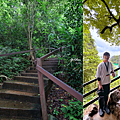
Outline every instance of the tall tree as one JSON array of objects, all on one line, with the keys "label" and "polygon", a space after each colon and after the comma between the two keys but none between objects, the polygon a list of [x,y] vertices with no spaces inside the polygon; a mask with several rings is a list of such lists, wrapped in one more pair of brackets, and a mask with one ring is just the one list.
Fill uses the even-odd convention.
[{"label": "tall tree", "polygon": [[[26,0],[20,3],[22,3],[23,4],[21,8],[23,9],[21,9],[22,15],[21,14],[24,29],[26,33],[26,35],[28,39],[29,49],[33,49],[33,43],[32,45],[33,37],[33,33],[35,29],[37,22],[36,21],[37,17],[38,19],[37,12],[41,12],[39,11],[38,2],[35,0]],[[30,52],[30,54],[33,60],[35,59],[33,53],[34,52]]]}]

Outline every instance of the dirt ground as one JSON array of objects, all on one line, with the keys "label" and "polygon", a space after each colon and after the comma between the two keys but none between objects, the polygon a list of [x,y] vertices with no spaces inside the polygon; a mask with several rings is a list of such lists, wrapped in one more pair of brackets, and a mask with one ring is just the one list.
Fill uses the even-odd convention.
[{"label": "dirt ground", "polygon": [[[54,116],[59,120],[70,120],[68,119],[64,119],[64,115],[61,110],[62,104],[68,105],[69,101],[70,100],[74,98],[68,93],[57,85],[56,84],[52,84],[54,85],[52,86],[50,94],[48,96],[47,104],[48,114],[52,114]],[[56,108],[56,111],[59,111],[57,112],[58,114],[57,116],[54,111]]]}]

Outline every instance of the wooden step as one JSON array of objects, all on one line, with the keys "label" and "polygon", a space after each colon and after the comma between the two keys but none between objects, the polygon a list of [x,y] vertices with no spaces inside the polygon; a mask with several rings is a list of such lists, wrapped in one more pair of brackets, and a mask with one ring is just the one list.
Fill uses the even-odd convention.
[{"label": "wooden step", "polygon": [[[16,76],[15,75],[14,80],[18,81],[31,83],[38,84],[38,77],[24,76]],[[43,76],[44,84],[46,85],[48,83],[49,79],[48,78],[44,78]]]},{"label": "wooden step", "polygon": [[43,66],[44,69],[48,71],[52,71],[50,70],[57,71],[58,69],[58,67],[52,66]]},{"label": "wooden step", "polygon": [[4,81],[3,84],[2,88],[4,89],[15,90],[19,91],[17,90],[22,91],[35,93],[39,93],[39,88],[38,84],[25,82],[17,81]]},{"label": "wooden step", "polygon": [[40,108],[41,108],[40,104],[26,102],[22,101],[8,100],[4,99],[0,99],[0,115],[2,115],[0,118],[4,117],[3,116],[7,117],[14,116],[16,118],[23,117],[25,118],[26,116],[26,120],[27,120],[27,116],[29,118],[40,118],[41,114],[41,112]]},{"label": "wooden step", "polygon": [[21,76],[27,76],[38,77],[38,73],[21,73]]},{"label": "wooden step", "polygon": [[48,58],[43,61],[58,61],[60,60],[56,57],[57,58]]},{"label": "wooden step", "polygon": [[29,66],[30,70],[36,70],[36,67],[30,66],[30,68]]},{"label": "wooden step", "polygon": [[21,101],[27,102],[36,103],[40,104],[40,98],[38,93],[33,93],[18,91],[5,89],[1,89],[0,92],[0,98],[3,99],[7,99]]},{"label": "wooden step", "polygon": [[0,116],[0,120],[41,120],[41,116],[40,118],[33,118],[27,117],[23,117],[19,116],[21,117],[17,116]]},{"label": "wooden step", "polygon": [[[0,120],[36,120],[40,120],[41,118],[41,113],[40,98],[38,82],[38,74],[36,68],[31,66],[25,72],[21,73],[21,76],[16,76],[15,75],[14,80],[8,81],[4,81],[3,84],[2,88],[0,91]],[[51,73],[53,73],[58,70],[58,62],[59,62],[58,58],[51,58],[47,59],[42,62],[43,68]],[[43,76],[44,83],[45,89],[46,98],[47,100],[47,96],[51,88],[52,84],[52,83],[47,77]],[[49,82],[49,87],[48,85]]]},{"label": "wooden step", "polygon": [[28,70],[30,69],[26,70],[26,73],[37,73],[37,70]]},{"label": "wooden step", "polygon": [[[43,68],[47,70],[51,69],[54,70],[58,70],[58,67],[53,65],[54,66],[50,65],[48,66],[42,66]],[[31,65],[30,70],[36,70],[36,67],[32,67]]]},{"label": "wooden step", "polygon": [[43,61],[42,64],[44,66],[58,66],[58,62],[60,61]]},{"label": "wooden step", "polygon": [[[51,73],[55,73],[53,72],[57,71],[57,68],[52,69],[52,68],[47,69],[43,68],[46,70]],[[26,70],[26,73],[37,73],[37,70]]]},{"label": "wooden step", "polygon": [[[23,72],[22,74],[21,72],[21,76],[27,76],[38,77],[38,73],[27,73]],[[43,75],[43,77],[47,78],[47,77]]]}]

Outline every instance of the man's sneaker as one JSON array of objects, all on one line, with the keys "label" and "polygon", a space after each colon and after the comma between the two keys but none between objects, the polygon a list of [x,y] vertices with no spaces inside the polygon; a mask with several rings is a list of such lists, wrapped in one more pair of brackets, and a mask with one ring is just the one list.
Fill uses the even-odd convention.
[{"label": "man's sneaker", "polygon": [[109,113],[110,115],[110,110],[107,105],[104,109],[108,115]]},{"label": "man's sneaker", "polygon": [[103,109],[99,108],[99,114],[102,118],[104,116],[104,112]]}]

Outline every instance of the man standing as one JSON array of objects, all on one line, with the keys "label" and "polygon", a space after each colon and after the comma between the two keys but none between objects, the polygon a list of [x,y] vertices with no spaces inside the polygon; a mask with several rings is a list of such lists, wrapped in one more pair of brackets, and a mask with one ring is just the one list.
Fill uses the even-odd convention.
[{"label": "man standing", "polygon": [[[112,76],[115,77],[115,75],[112,63],[109,61],[110,55],[108,52],[105,52],[103,55],[103,60],[104,58],[103,62],[100,63],[97,68],[96,76],[95,76],[98,80],[98,90],[97,92],[99,96],[99,114],[102,118],[104,115],[104,109],[108,115],[109,113],[110,115],[110,110],[107,105],[108,97],[110,90],[110,81],[111,83],[110,74],[111,70],[112,72]],[[110,75],[107,75],[108,74]]]}]

